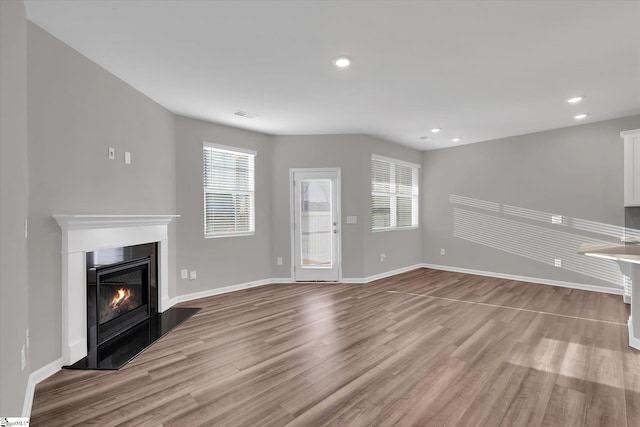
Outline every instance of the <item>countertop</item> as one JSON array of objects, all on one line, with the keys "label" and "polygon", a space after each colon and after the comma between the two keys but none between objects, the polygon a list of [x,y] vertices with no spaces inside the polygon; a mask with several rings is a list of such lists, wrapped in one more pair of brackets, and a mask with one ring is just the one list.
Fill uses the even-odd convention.
[{"label": "countertop", "polygon": [[640,245],[636,244],[611,244],[587,243],[580,246],[578,253],[583,255],[625,262],[640,264]]}]

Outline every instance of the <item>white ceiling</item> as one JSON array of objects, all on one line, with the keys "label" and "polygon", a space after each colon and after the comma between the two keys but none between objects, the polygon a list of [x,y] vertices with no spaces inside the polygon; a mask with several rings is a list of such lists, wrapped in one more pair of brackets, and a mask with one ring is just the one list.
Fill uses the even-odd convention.
[{"label": "white ceiling", "polygon": [[[314,134],[365,133],[422,150],[433,149],[626,116],[640,113],[640,1],[541,1],[381,1],[299,1],[75,0],[27,0],[26,7],[29,19],[174,113],[271,134]],[[352,67],[338,70],[331,62],[338,54],[353,57]],[[564,100],[577,94],[586,97],[579,105],[569,105]],[[252,119],[235,116],[237,109],[259,117]],[[584,112],[589,115],[579,123],[572,116]],[[428,131],[435,126],[444,129],[437,136]],[[450,142],[453,137],[463,138],[459,143]],[[428,134],[432,141],[419,139]]]}]

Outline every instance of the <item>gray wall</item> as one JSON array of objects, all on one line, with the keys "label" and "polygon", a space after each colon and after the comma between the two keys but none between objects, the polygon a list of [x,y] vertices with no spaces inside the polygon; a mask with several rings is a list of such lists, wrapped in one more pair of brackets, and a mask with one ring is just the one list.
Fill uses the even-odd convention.
[{"label": "gray wall", "polygon": [[[59,213],[74,214],[175,214],[175,170],[174,115],[38,27],[28,23],[28,97],[30,192],[30,208],[29,261],[31,268],[29,280],[29,307],[32,343],[31,366],[35,370],[61,356],[61,230],[51,215]],[[175,275],[175,248],[170,248],[170,279]],[[124,165],[124,150],[132,152],[132,165]],[[116,160],[108,160],[108,146],[116,147]],[[170,241],[175,237],[175,228],[170,228]],[[171,279],[170,294],[175,293],[175,285]]]},{"label": "gray wall", "polygon": [[[370,158],[372,153],[420,164],[420,152],[365,135],[324,135],[320,136],[281,136],[273,137],[271,198],[272,202],[271,229],[271,251],[272,278],[289,278],[291,274],[291,254],[289,168],[341,167],[342,247],[342,272],[345,279],[358,279],[421,263],[421,229],[372,233],[370,218],[370,195],[371,191]],[[357,216],[358,224],[346,224],[346,216]],[[284,261],[282,266],[276,265],[275,258],[282,256]],[[387,253],[385,261],[380,263],[381,252]]]},{"label": "gray wall", "polygon": [[[623,142],[619,135],[620,131],[640,128],[640,116],[629,117],[439,150],[423,152],[423,209],[424,215],[423,250],[426,263],[553,280],[619,288],[621,278],[616,263],[597,260],[574,254],[580,244],[597,240],[614,241],[624,223],[623,194]],[[474,202],[450,202],[450,194],[495,203],[481,207]],[[551,214],[564,216],[562,225],[551,224]],[[554,267],[554,259],[562,259],[563,268]],[[446,255],[440,255],[440,249],[446,249]]]},{"label": "gray wall", "polygon": [[27,130],[27,39],[25,11],[23,1],[0,1],[0,204],[1,208],[0,219],[0,329],[0,416],[21,416],[25,392],[30,369],[28,361],[25,370],[21,371],[20,351],[25,342],[25,332],[29,325],[28,265],[27,244],[24,234],[24,221],[28,215],[29,183],[28,179]]},{"label": "gray wall", "polygon": [[[181,279],[176,271],[177,295],[182,295],[270,278],[269,256],[270,248],[269,234],[271,204],[270,191],[271,145],[269,136],[239,129],[177,116],[175,128],[178,214],[183,216],[177,220],[177,268],[197,271],[197,280]],[[257,151],[255,167],[256,171],[256,233],[251,236],[216,238],[204,239],[203,176],[202,145],[204,141]]]}]

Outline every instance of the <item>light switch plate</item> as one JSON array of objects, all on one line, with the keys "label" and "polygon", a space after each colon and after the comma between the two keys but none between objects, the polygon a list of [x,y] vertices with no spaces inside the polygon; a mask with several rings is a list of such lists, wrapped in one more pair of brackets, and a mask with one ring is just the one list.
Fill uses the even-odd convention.
[{"label": "light switch plate", "polygon": [[108,157],[110,160],[114,160],[115,158],[115,148],[113,147],[109,147],[108,150]]},{"label": "light switch plate", "polygon": [[131,153],[129,152],[125,152],[124,157],[125,164],[131,164]]},{"label": "light switch plate", "polygon": [[189,273],[190,280],[196,280],[197,278],[197,272],[195,271],[190,271],[190,275]]},{"label": "light switch plate", "polygon": [[347,216],[346,221],[347,219],[347,224],[357,224],[357,216]]},{"label": "light switch plate", "polygon": [[187,269],[182,269],[181,272],[181,279],[188,279],[189,277],[189,273]]}]

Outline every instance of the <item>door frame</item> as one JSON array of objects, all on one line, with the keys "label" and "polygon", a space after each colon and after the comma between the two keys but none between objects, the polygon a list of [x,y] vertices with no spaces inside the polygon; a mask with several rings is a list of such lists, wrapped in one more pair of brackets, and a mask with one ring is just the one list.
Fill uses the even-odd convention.
[{"label": "door frame", "polygon": [[[290,240],[291,262],[290,271],[292,282],[296,284],[295,275],[296,255],[295,250],[295,190],[294,185],[295,173],[314,172],[327,172],[336,173],[336,202],[335,211],[336,227],[337,233],[334,235],[337,240],[336,262],[338,273],[338,282],[341,282],[343,278],[342,273],[342,242],[341,237],[342,233],[341,220],[341,168],[337,167],[329,167],[325,168],[289,168],[289,175],[290,205]],[[301,281],[296,283],[305,283]]]}]

